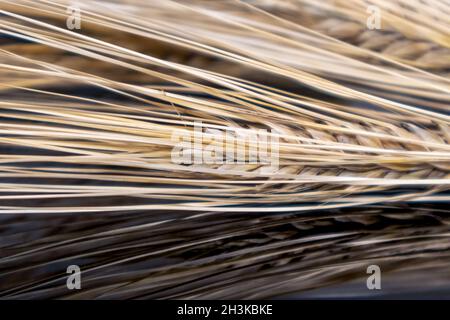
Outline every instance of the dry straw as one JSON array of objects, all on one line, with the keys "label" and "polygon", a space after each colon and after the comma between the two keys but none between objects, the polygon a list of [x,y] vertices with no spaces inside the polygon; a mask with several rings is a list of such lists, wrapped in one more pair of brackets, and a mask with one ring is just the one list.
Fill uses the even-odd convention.
[{"label": "dry straw", "polygon": [[[362,0],[308,1],[159,1],[127,0],[103,1],[85,0],[75,2],[81,10],[81,30],[66,29],[67,7],[73,3],[60,0],[0,0],[0,154],[0,214],[29,214],[138,212],[156,215],[195,212],[241,213],[300,212],[394,203],[448,202],[450,198],[445,192],[450,187],[450,77],[450,4],[446,1],[372,0],[382,13],[382,30],[367,30],[366,25],[368,2]],[[279,137],[279,171],[270,173],[262,164],[176,165],[170,159],[175,142],[171,138],[175,130],[192,132],[194,124],[200,120],[209,134],[231,128],[266,129]],[[241,293],[247,297],[262,297],[249,287]],[[283,281],[269,288],[276,294]],[[217,291],[217,296],[226,297],[227,293]],[[197,272],[213,272],[206,267]],[[170,291],[160,296],[171,297]],[[12,264],[14,255],[6,259]]]},{"label": "dry straw", "polygon": [[[448,197],[434,194],[449,187],[450,138],[448,108],[450,88],[448,76],[449,45],[448,20],[434,16],[449,9],[445,1],[440,4],[443,10],[421,10],[424,5],[375,1],[384,10],[382,31],[364,29],[365,1],[336,1],[332,3],[282,2],[277,6],[240,1],[198,2],[163,1],[149,4],[143,1],[108,3],[97,1],[81,1],[82,29],[76,32],[64,28],[67,4],[63,1],[1,1],[1,32],[16,41],[6,41],[1,48],[2,94],[0,105],[2,112],[1,141],[3,150],[1,159],[2,199],[39,199],[125,196],[131,199],[122,206],[76,206],[28,207],[24,205],[1,206],[1,213],[50,212],[92,212],[155,209],[217,211],[283,211],[341,207],[380,202],[435,200],[448,201]],[[270,174],[258,165],[176,165],[171,162],[170,152],[174,145],[170,138],[175,129],[190,130],[196,120],[209,129],[244,128],[273,130],[280,137],[280,170]],[[326,99],[320,95],[302,94],[306,87],[335,99]],[[110,94],[91,97],[85,93],[96,90]],[[149,199],[141,204],[133,205],[133,197]],[[31,153],[22,154],[22,147],[32,149]],[[330,9],[337,18],[329,18]],[[430,49],[420,55],[420,48]],[[266,85],[265,78],[275,80]]]}]

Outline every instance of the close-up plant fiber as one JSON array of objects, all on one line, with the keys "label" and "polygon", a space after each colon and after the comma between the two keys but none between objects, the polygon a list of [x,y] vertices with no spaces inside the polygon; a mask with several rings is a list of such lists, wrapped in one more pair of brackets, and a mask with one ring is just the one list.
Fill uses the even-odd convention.
[{"label": "close-up plant fiber", "polygon": [[[0,0],[0,299],[372,299],[450,299],[450,2],[446,0],[129,0]],[[68,288],[68,266],[81,269],[81,288]],[[370,287],[368,266],[376,266],[382,274],[382,289]]]}]

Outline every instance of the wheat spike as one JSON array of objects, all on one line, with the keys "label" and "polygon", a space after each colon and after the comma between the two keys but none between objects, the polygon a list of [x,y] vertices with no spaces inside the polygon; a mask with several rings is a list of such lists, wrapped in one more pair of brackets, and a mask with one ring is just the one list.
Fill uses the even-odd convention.
[{"label": "wheat spike", "polygon": [[[449,3],[445,1],[371,1],[383,11],[382,30],[367,30],[367,1],[150,1],[128,0],[113,1],[77,0],[82,15],[80,31],[66,28],[68,0],[0,0],[0,176],[0,215],[5,221],[5,233],[20,227],[20,219],[55,221],[54,226],[67,222],[77,224],[64,235],[48,234],[37,236],[39,228],[16,234],[30,234],[31,243],[21,245],[13,235],[4,245],[0,259],[5,277],[17,276],[18,281],[0,286],[0,296],[20,298],[50,297],[93,298],[265,298],[336,283],[352,275],[369,260],[383,260],[391,271],[416,258],[418,249],[438,248],[423,259],[423,268],[439,268],[447,259],[448,220],[445,215],[450,179],[450,52]],[[208,146],[234,147],[230,141],[216,141],[217,134],[233,130],[265,130],[279,141],[279,165],[275,172],[262,163],[216,163],[176,164],[171,157],[177,142],[173,140],[174,131],[193,137],[194,157]],[[90,271],[89,290],[71,294],[55,287],[65,275],[53,271],[36,280],[32,276],[49,262],[61,269],[66,261],[85,259]],[[400,227],[400,216],[414,224],[433,217],[433,226],[423,228],[424,235],[416,235],[414,226]],[[318,226],[338,224],[342,219],[346,229],[324,234]],[[235,134],[238,150],[249,150],[256,144]],[[381,228],[379,232],[353,230],[353,223]],[[403,258],[378,253],[390,249],[406,254]],[[176,262],[158,264],[158,259],[173,256]],[[333,243],[338,251],[326,259],[329,249]],[[202,141],[193,133],[200,122]],[[254,292],[253,281],[259,281],[262,291]],[[67,246],[75,248],[72,254],[60,253]],[[151,261],[141,269],[136,261]],[[248,275],[254,270],[264,270],[254,277]],[[108,219],[108,229],[102,223],[102,216]],[[385,226],[385,216],[394,227]],[[53,258],[36,258],[43,253]],[[126,273],[119,267],[131,266]],[[434,202],[436,207],[420,205]],[[106,268],[110,275],[101,276]]]}]

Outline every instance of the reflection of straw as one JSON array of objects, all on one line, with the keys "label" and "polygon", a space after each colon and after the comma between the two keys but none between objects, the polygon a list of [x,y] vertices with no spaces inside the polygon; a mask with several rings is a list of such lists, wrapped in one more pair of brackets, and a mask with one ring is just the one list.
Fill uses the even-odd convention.
[{"label": "reflection of straw", "polygon": [[[450,260],[449,251],[448,212],[444,206],[432,208],[417,204],[412,206],[375,206],[326,211],[321,213],[266,215],[211,213],[196,214],[191,212],[173,213],[154,211],[150,213],[116,215],[111,213],[84,215],[30,215],[23,219],[8,223],[7,231],[22,230],[27,238],[39,235],[39,240],[24,244],[15,236],[4,237],[15,249],[9,248],[7,257],[1,259],[0,288],[1,297],[29,299],[33,298],[126,299],[130,298],[225,299],[261,299],[301,292],[308,298],[308,290],[323,287],[322,296],[332,297],[327,286],[353,280],[357,288],[365,289],[367,265],[380,265],[382,273],[382,290],[377,292],[345,290],[345,298],[378,297],[398,293],[414,293],[421,298],[426,291],[449,289],[447,266]],[[69,291],[65,286],[67,276],[65,268],[73,263],[81,266],[82,289]],[[417,277],[387,279],[392,271],[398,271],[397,275],[404,276],[416,272],[430,280],[423,284]],[[32,226],[47,225],[50,217],[59,232]]]}]

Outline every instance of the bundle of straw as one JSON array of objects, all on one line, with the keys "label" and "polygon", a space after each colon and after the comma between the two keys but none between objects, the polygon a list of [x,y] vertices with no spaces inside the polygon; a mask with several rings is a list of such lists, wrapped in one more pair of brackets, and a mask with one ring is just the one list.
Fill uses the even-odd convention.
[{"label": "bundle of straw", "polygon": [[[321,287],[355,277],[370,260],[385,262],[387,270],[411,267],[412,260],[417,268],[439,270],[448,262],[448,212],[450,176],[450,19],[450,4],[446,1],[417,0],[251,1],[204,1],[76,0],[0,0],[0,215],[3,222],[0,262],[0,296],[20,298],[60,297],[83,298],[264,298]],[[279,141],[276,171],[261,163],[173,163],[174,131],[192,137],[194,158],[213,142],[226,150],[231,142],[214,140],[222,131],[235,130],[264,130]],[[82,265],[84,286],[82,291],[69,291],[63,286],[67,264]],[[366,25],[368,4],[377,6],[381,13],[381,30],[369,30]],[[80,9],[80,29],[67,29],[71,5]],[[241,143],[238,150],[249,150],[254,143],[235,135],[232,141]],[[193,131],[200,122],[202,139],[198,142]]]}]

